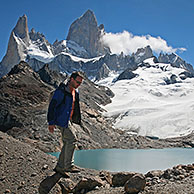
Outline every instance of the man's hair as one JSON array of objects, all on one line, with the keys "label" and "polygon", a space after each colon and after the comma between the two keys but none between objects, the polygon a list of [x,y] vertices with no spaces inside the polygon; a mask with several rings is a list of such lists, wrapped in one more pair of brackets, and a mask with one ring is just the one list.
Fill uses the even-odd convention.
[{"label": "man's hair", "polygon": [[77,71],[76,71],[72,73],[70,77],[70,79],[73,78],[75,80],[78,76],[84,79],[84,75],[83,72]]}]

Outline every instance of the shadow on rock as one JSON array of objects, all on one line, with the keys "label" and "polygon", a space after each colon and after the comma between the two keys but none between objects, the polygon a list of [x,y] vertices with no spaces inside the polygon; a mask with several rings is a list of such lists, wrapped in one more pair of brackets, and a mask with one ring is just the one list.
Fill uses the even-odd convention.
[{"label": "shadow on rock", "polygon": [[39,194],[48,194],[51,190],[56,184],[60,179],[62,176],[61,174],[57,173],[53,174],[52,176],[48,176],[41,182],[38,191],[39,189]]}]

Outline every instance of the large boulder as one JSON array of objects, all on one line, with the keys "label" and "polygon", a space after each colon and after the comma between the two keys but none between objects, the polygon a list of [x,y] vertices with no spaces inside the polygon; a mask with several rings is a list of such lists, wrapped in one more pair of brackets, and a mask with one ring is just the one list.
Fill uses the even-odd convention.
[{"label": "large boulder", "polygon": [[127,181],[132,178],[135,174],[134,172],[117,172],[119,173],[114,173],[112,176],[112,185],[116,187],[119,187],[124,186]]},{"label": "large boulder", "polygon": [[143,174],[136,174],[128,180],[125,184],[125,189],[126,193],[131,194],[140,193],[138,192],[143,191],[146,185],[146,180]]},{"label": "large boulder", "polygon": [[77,184],[74,188],[73,191],[73,193],[79,193],[84,191],[85,192],[92,190],[97,187],[101,187],[103,184],[102,180],[98,177],[84,177],[86,178],[82,178]]}]

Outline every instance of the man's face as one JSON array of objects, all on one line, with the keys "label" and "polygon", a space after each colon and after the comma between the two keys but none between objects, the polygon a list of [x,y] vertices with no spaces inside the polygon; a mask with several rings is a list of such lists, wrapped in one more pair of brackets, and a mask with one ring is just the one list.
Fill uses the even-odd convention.
[{"label": "man's face", "polygon": [[72,87],[76,89],[81,85],[83,78],[79,76],[78,75],[75,79],[71,78]]}]

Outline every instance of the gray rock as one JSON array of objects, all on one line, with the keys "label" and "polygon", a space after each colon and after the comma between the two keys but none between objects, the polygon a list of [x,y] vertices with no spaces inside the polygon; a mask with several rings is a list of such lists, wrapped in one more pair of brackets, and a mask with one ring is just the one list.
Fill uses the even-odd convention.
[{"label": "gray rock", "polygon": [[101,187],[103,184],[102,180],[98,177],[84,177],[86,178],[82,178],[73,189],[73,193],[80,193],[83,189],[84,191],[85,194],[88,191],[92,190],[97,187]]},{"label": "gray rock", "polygon": [[193,78],[194,77],[194,73],[192,73],[188,71],[183,71],[185,72],[180,73],[179,76],[182,80],[185,80],[187,78]]},{"label": "gray rock", "polygon": [[163,81],[165,81],[167,85],[172,84],[178,83],[180,81],[177,81],[177,77],[178,78],[175,74],[173,74],[169,77],[171,78],[167,78]]},{"label": "gray rock", "polygon": [[116,187],[124,186],[127,181],[133,177],[136,173],[130,172],[118,172],[120,173],[116,173],[112,175],[112,185]]},{"label": "gray rock", "polygon": [[119,75],[116,81],[128,79],[129,80],[134,78],[139,75],[138,74],[133,73],[129,67],[128,69],[127,69]]},{"label": "gray rock", "polygon": [[164,171],[163,177],[166,179],[171,179],[173,177],[172,173],[172,169],[168,169]]},{"label": "gray rock", "polygon": [[163,171],[159,170],[152,170],[154,171],[150,171],[144,176],[152,178],[155,177],[161,177],[163,175]]},{"label": "gray rock", "polygon": [[124,188],[125,186],[125,189],[126,193],[130,193],[128,194],[133,193],[133,194],[136,193],[140,193],[138,192],[143,191],[146,185],[146,181],[144,175],[140,174],[136,174],[132,177],[126,182]]}]

